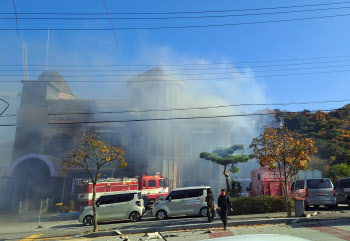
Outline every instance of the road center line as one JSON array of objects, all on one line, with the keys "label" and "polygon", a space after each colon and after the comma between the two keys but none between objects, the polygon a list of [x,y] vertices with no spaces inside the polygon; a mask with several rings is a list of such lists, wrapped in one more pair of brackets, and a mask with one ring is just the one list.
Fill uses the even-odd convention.
[{"label": "road center line", "polygon": [[25,238],[20,240],[21,241],[31,241],[44,235],[45,234],[34,234],[36,235],[31,235]]}]

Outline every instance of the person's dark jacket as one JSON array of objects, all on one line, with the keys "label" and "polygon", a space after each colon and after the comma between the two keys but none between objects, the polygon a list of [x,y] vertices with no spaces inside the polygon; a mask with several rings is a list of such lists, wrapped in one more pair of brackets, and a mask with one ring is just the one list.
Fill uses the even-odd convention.
[{"label": "person's dark jacket", "polygon": [[227,210],[231,209],[231,202],[229,197],[227,196],[220,195],[218,199],[218,207],[219,207],[223,210]]}]

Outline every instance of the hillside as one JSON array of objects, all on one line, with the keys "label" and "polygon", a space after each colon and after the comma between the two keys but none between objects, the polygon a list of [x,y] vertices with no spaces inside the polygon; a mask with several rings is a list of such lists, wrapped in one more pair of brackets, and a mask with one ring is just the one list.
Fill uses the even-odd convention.
[{"label": "hillside", "polygon": [[323,172],[327,177],[331,165],[344,163],[350,166],[350,104],[349,104],[337,110],[330,112],[321,112],[311,113],[310,111],[306,110],[300,113],[285,113],[280,110],[275,110],[278,117],[284,117],[285,126],[296,134],[301,137],[310,137],[315,139],[318,148],[318,152],[315,159],[313,157],[314,163],[310,163],[312,168],[313,165],[323,166]]}]

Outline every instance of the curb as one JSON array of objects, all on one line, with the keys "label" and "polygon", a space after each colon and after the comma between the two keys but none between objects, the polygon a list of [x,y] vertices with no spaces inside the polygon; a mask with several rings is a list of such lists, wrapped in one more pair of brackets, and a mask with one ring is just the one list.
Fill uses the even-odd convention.
[{"label": "curb", "polygon": [[[213,228],[223,227],[223,225],[220,221],[216,223],[199,223],[195,225],[189,226],[183,227],[185,226],[162,226],[150,227],[138,229],[120,229],[112,231],[101,231],[96,233],[92,233],[85,235],[78,235],[74,237],[80,237],[93,238],[107,236],[121,236],[130,234],[147,233],[157,232],[176,231],[181,229],[186,230],[202,229]],[[281,218],[277,219],[272,219],[256,220],[240,221],[228,222],[228,226],[231,227],[246,225],[274,224],[282,223],[286,223],[288,224],[301,221],[301,218]],[[312,221],[308,218],[302,218],[308,221]],[[121,232],[121,235],[117,233],[117,231]]]},{"label": "curb", "polygon": [[[200,223],[192,225],[186,226],[186,227],[178,225],[174,226],[159,226],[151,227],[136,229],[117,229],[113,231],[101,231],[96,233],[92,233],[85,235],[78,235],[74,236],[75,238],[80,237],[93,238],[107,236],[122,236],[130,234],[146,233],[159,232],[176,231],[181,230],[186,230],[203,229],[223,227],[223,225],[220,221],[215,223]],[[339,218],[328,219],[326,218],[307,218],[303,217],[301,218],[286,218],[270,219],[254,220],[238,221],[228,222],[228,227],[232,227],[248,225],[276,224],[282,223],[289,224],[312,222],[330,221],[339,220]],[[118,234],[118,230],[122,234]],[[344,219],[350,219],[350,218],[341,218]]]}]

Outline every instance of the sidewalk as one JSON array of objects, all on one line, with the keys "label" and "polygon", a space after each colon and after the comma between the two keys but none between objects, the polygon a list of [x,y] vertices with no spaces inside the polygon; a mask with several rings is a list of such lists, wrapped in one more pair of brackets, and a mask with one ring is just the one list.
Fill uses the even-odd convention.
[{"label": "sidewalk", "polygon": [[[121,234],[107,235],[102,235],[99,237],[76,237],[68,239],[70,241],[80,241],[84,240],[99,241],[118,241],[145,241],[154,240],[177,241],[185,241],[204,240],[223,237],[246,235],[288,235],[284,237],[298,237],[313,241],[324,240],[330,240],[334,241],[343,240],[350,240],[350,230],[349,226],[350,220],[350,211],[346,212],[332,212],[321,214],[323,217],[316,218],[317,215],[307,218],[302,218],[301,222],[297,222],[288,224],[281,223],[272,225],[273,224],[253,225],[244,225],[244,221],[247,217],[240,217],[241,225],[233,227],[230,223],[228,230],[223,230],[222,223],[220,228],[213,228],[181,229],[174,231],[159,231],[151,233]],[[259,220],[258,216],[264,217],[260,215],[253,215]],[[230,217],[230,221],[232,221],[233,217]],[[274,220],[277,218],[270,218]]]},{"label": "sidewalk", "polygon": [[[311,210],[306,212],[307,217],[295,217],[287,218],[285,213],[271,213],[247,215],[231,216],[228,217],[228,227],[250,226],[255,225],[280,224],[291,224],[311,222],[317,222],[346,219],[350,219],[350,210],[342,210],[316,211]],[[83,236],[89,238],[105,236],[115,236],[117,231],[122,233],[121,237],[137,234],[140,236],[141,234],[157,232],[172,232],[181,230],[182,232],[186,231],[197,230],[201,230],[198,232],[203,232],[203,230],[211,229],[222,229],[223,225],[219,217],[216,217],[212,223],[209,223],[205,221],[199,222],[184,226],[182,225],[162,226],[161,222],[158,226],[148,227],[142,233],[142,228],[141,230],[134,227],[127,227],[116,230],[100,231],[102,232],[85,235]]]}]

